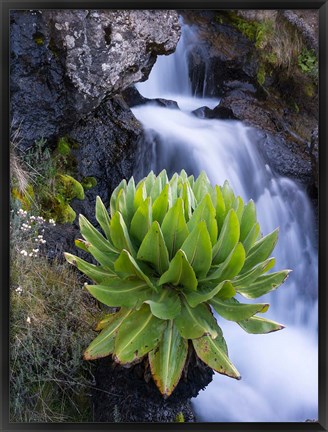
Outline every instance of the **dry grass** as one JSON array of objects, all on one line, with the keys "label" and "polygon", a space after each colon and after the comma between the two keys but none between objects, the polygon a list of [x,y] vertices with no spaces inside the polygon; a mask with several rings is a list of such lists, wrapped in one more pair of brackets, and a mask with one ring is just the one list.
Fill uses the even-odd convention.
[{"label": "dry grass", "polygon": [[[83,351],[94,337],[93,326],[99,315],[99,310],[91,296],[82,288],[83,282],[77,272],[67,263],[54,262],[50,264],[42,254],[33,257],[21,255],[20,250],[29,250],[35,246],[33,232],[23,233],[17,232],[19,222],[12,220],[11,254],[10,348],[10,412],[11,422],[77,422],[92,421],[91,389],[94,384],[92,364],[81,359]],[[15,212],[13,219],[18,218]]]}]

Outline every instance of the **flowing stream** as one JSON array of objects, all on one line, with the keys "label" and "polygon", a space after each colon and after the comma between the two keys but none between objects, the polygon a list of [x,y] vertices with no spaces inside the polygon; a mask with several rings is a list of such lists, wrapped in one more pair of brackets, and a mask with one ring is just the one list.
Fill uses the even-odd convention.
[{"label": "flowing stream", "polygon": [[285,324],[286,328],[281,331],[265,335],[249,335],[234,323],[219,319],[228,346],[230,358],[242,375],[242,381],[237,381],[216,373],[213,380],[192,402],[199,422],[299,422],[318,418],[318,345],[317,276],[318,270],[315,224],[311,205],[304,191],[292,180],[278,176],[263,160],[254,143],[259,143],[263,137],[256,129],[247,127],[241,122],[229,120],[199,119],[191,111],[202,106],[215,107],[220,100],[193,97],[188,75],[187,59],[188,51],[198,44],[197,37],[192,27],[184,25],[182,35],[175,54],[165,57],[159,57],[147,81],[136,86],[143,96],[150,98],[159,97],[177,101],[180,109],[164,108],[149,104],[133,108],[134,115],[143,123],[151,153],[151,168],[156,174],[165,168],[169,175],[184,168],[188,174],[198,175],[201,170],[205,171],[213,184],[222,185],[227,178],[235,193],[245,200],[254,199],[261,228],[264,235],[279,226],[280,231],[278,243],[273,254],[276,258],[275,270],[289,268],[293,270],[288,279],[279,289],[258,299],[271,305],[266,317]]}]

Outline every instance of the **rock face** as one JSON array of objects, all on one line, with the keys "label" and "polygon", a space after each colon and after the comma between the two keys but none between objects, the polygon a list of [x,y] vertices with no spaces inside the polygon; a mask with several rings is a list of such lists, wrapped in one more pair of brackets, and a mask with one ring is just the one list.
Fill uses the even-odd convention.
[{"label": "rock face", "polygon": [[20,147],[24,149],[30,147],[36,139],[45,138],[51,143],[60,135],[67,133],[76,122],[99,106],[104,98],[116,94],[132,84],[146,79],[158,54],[168,54],[174,51],[180,36],[180,28],[176,11],[126,10],[119,11],[57,10],[44,10],[42,11],[12,11],[11,18],[11,101],[12,124],[20,128]]},{"label": "rock face", "polygon": [[[147,151],[141,148],[142,128],[120,96],[120,92],[132,84],[146,79],[159,54],[169,54],[174,51],[180,36],[180,27],[177,13],[173,11],[129,10],[116,11],[104,10],[45,10],[41,11],[12,11],[11,18],[11,114],[13,132],[19,127],[19,138],[18,149],[22,151],[33,146],[35,140],[45,138],[50,149],[54,148],[59,137],[66,136],[75,142],[78,149],[73,151],[77,169],[76,178],[94,177],[98,184],[87,192],[84,201],[73,200],[72,206],[77,213],[81,212],[93,221],[95,197],[99,194],[107,204],[111,192],[122,179],[133,175],[142,177],[147,166]],[[138,163],[143,158],[143,164]]]},{"label": "rock face", "polygon": [[[153,382],[147,362],[142,362],[130,368],[125,368],[114,363],[109,357],[99,360],[96,375],[96,390],[94,390],[94,421],[99,422],[161,422],[170,423],[178,421],[177,416],[182,414],[185,422],[194,422],[195,418],[190,403],[190,398],[197,396],[200,390],[205,388],[212,380],[214,371],[197,358],[192,349],[188,369],[183,375],[176,388],[168,399],[164,399]],[[108,411],[108,406],[114,408]]]}]

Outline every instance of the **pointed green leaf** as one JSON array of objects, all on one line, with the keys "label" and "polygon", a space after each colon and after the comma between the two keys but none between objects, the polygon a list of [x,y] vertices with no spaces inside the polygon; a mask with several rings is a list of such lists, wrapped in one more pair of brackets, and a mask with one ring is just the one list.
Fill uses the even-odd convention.
[{"label": "pointed green leaf", "polygon": [[85,274],[92,280],[97,283],[101,283],[106,284],[111,278],[115,276],[114,272],[108,269],[98,266],[89,263],[78,257],[68,253],[64,253],[65,258],[69,263],[74,265],[81,271]]},{"label": "pointed green leaf", "polygon": [[203,198],[209,191],[210,187],[211,187],[210,182],[205,172],[201,170],[201,172],[194,183],[193,191],[198,202],[200,202]]},{"label": "pointed green leaf", "polygon": [[245,260],[245,251],[241,243],[238,243],[230,254],[223,263],[219,265],[216,269],[205,278],[204,281],[210,281],[212,280],[218,283],[225,280],[230,280],[234,278],[240,271],[244,264]]},{"label": "pointed green leaf", "polygon": [[125,189],[121,189],[118,193],[116,200],[116,212],[120,212],[125,222],[127,222],[127,215],[126,196],[126,191]]},{"label": "pointed green leaf", "polygon": [[157,176],[151,189],[150,195],[152,199],[153,202],[158,198],[162,191],[162,181],[160,177],[158,176]]},{"label": "pointed green leaf", "polygon": [[201,303],[207,302],[220,292],[221,290],[225,289],[226,284],[227,285],[232,283],[225,281],[218,284],[203,284],[198,287],[197,291],[190,291],[184,290],[183,293],[188,303],[192,307],[194,307]]},{"label": "pointed green leaf", "polygon": [[96,199],[96,219],[102,229],[108,240],[110,240],[110,228],[109,230],[110,223],[110,219],[109,214],[107,210],[100,197],[101,196],[97,196]]},{"label": "pointed green leaf", "polygon": [[259,297],[269,292],[278,288],[286,279],[291,270],[283,270],[281,271],[260,276],[256,281],[247,286],[242,286],[236,287],[237,291],[245,297],[251,299]]},{"label": "pointed green leaf", "polygon": [[237,197],[236,197],[232,205],[232,207],[235,211],[238,218],[239,224],[241,223],[242,215],[243,217],[244,207],[244,203],[241,197],[239,196]]},{"label": "pointed green leaf", "polygon": [[192,189],[188,183],[184,183],[183,185],[182,194],[182,198],[184,202],[184,208],[186,220],[189,220],[192,216],[194,208],[195,210],[196,204],[196,200]]},{"label": "pointed green leaf", "polygon": [[181,248],[181,246],[187,237],[189,233],[185,219],[184,215],[183,202],[182,198],[178,198],[173,206],[169,210],[163,220],[161,227],[167,248],[169,253],[169,257],[172,258],[176,254],[177,250]]},{"label": "pointed green leaf", "polygon": [[217,184],[215,187],[216,200],[215,201],[216,217],[218,228],[218,233],[220,234],[222,229],[225,218],[227,213],[225,204],[222,193],[220,188]]},{"label": "pointed green leaf", "polygon": [[251,317],[257,313],[263,313],[267,311],[269,307],[269,304],[261,303],[263,304],[244,304],[240,303],[235,299],[233,298],[229,300],[222,300],[214,296],[210,301],[210,303],[214,308],[219,315],[228,320],[235,322],[245,320]]},{"label": "pointed green leaf", "polygon": [[134,179],[135,178],[131,177],[128,183],[126,190],[126,200],[127,220],[127,226],[129,227],[133,216],[135,211],[134,206],[134,201],[136,189]]},{"label": "pointed green leaf", "polygon": [[250,249],[251,249],[258,238],[260,233],[260,228],[259,223],[256,223],[250,231],[246,237],[245,240],[242,241],[244,248],[247,254],[249,253]]},{"label": "pointed green leaf", "polygon": [[207,228],[211,241],[212,245],[216,244],[218,231],[215,215],[215,209],[209,194],[208,192],[203,198],[195,210],[187,225],[190,232],[194,229],[201,220],[205,220]]},{"label": "pointed green leaf", "polygon": [[233,209],[230,209],[224,221],[218,240],[214,246],[212,252],[213,256],[212,261],[215,265],[219,264],[225,261],[238,242],[240,233],[239,228],[239,222],[236,213]]},{"label": "pointed green leaf", "polygon": [[163,189],[169,182],[166,170],[164,168],[158,175],[159,179],[160,177],[161,183],[161,188]]},{"label": "pointed green leaf", "polygon": [[253,200],[250,200],[244,208],[240,225],[240,241],[243,242],[252,229],[256,223],[257,221],[256,210],[255,205]]},{"label": "pointed green leaf", "polygon": [[75,239],[74,242],[76,247],[77,247],[86,252],[89,252],[87,247],[86,244],[89,243],[84,240],[80,239]]},{"label": "pointed green leaf", "polygon": [[152,225],[140,246],[137,256],[138,259],[148,262],[152,264],[156,270],[158,274],[162,274],[168,269],[169,263],[169,258],[168,253],[160,226],[157,221],[154,221]]},{"label": "pointed green leaf", "polygon": [[138,264],[135,260],[127,250],[123,250],[120,255],[119,258],[115,261],[114,266],[115,270],[125,276],[135,276],[144,281],[145,281],[148,286],[157,292],[157,288],[147,275],[143,272]]},{"label": "pointed green leaf", "polygon": [[[156,177],[153,171],[150,171],[150,172],[147,177],[146,177],[144,181],[145,187],[146,195],[150,196],[151,190],[154,184]],[[139,185],[140,184],[139,182],[137,189],[138,189]]]},{"label": "pointed green leaf", "polygon": [[227,211],[231,208],[233,203],[235,199],[235,196],[227,180],[224,183],[223,187],[221,189],[222,195],[225,203],[226,211]]},{"label": "pointed green leaf", "polygon": [[180,285],[188,289],[192,290],[196,290],[197,286],[197,279],[195,273],[193,269],[189,263],[186,254],[181,250],[179,250],[171,261],[168,269],[161,277],[158,283],[161,285],[168,283],[170,283],[176,286]]},{"label": "pointed green leaf", "polygon": [[162,223],[164,218],[172,204],[171,190],[169,184],[167,184],[162,191],[155,201],[152,207],[152,210],[153,220],[157,220],[161,225]]},{"label": "pointed green leaf", "polygon": [[122,323],[131,313],[131,309],[126,309],[122,308],[119,312],[112,314],[111,318],[107,321],[107,325],[95,339],[91,343],[85,351],[83,356],[85,360],[92,360],[100,358],[105,357],[113,353],[114,349],[114,344],[115,338],[119,328]]},{"label": "pointed green leaf", "polygon": [[131,254],[131,255],[135,256],[135,252],[131,242],[127,228],[123,218],[120,212],[116,212],[111,218],[110,227],[110,231],[111,239],[115,247],[120,251],[124,249],[128,250]]},{"label": "pointed green leaf", "polygon": [[120,191],[120,190],[124,189],[125,191],[127,184],[125,179],[123,179],[117,187],[116,187],[112,193],[110,200],[110,213],[112,217],[116,211],[116,203],[117,197]]},{"label": "pointed green leaf", "polygon": [[233,282],[234,287],[238,290],[240,286],[240,288],[247,288],[252,283],[260,276],[265,273],[273,267],[275,263],[275,258],[271,258],[257,265],[249,270],[249,271],[235,277],[232,282]]},{"label": "pointed green leaf", "polygon": [[87,290],[91,293],[91,295],[105,305],[113,307],[125,307],[132,308],[136,307],[146,300],[150,298],[153,291],[145,282],[138,279],[128,279],[112,278],[110,282],[106,285],[86,285]]},{"label": "pointed green leaf", "polygon": [[166,396],[170,396],[180,379],[187,358],[188,350],[188,341],[181,337],[172,320],[170,321],[157,348],[149,353],[149,362],[153,378],[162,395]]},{"label": "pointed green leaf", "polygon": [[258,241],[254,245],[250,250],[245,261],[245,263],[240,273],[244,273],[249,270],[256,265],[263,261],[267,259],[273,250],[277,242],[279,229],[278,228]]},{"label": "pointed green leaf", "polygon": [[179,180],[183,183],[187,181],[188,181],[188,176],[185,170],[183,168],[180,172],[180,176],[179,174],[180,179]]},{"label": "pointed green leaf", "polygon": [[147,197],[139,207],[136,211],[131,221],[130,229],[130,233],[134,239],[138,240],[139,244],[141,243],[146,235],[152,224],[152,209],[151,198]]},{"label": "pointed green leaf", "polygon": [[231,282],[227,281],[226,282],[222,288],[217,294],[217,297],[222,300],[225,300],[230,299],[236,295],[236,291]]},{"label": "pointed green leaf", "polygon": [[192,343],[195,349],[197,355],[200,359],[214,370],[220,373],[236,379],[240,379],[241,378],[239,373],[229,359],[227,354],[226,345],[223,336],[219,335],[216,339],[212,339],[208,336],[204,336],[197,339],[193,339]]},{"label": "pointed green leaf", "polygon": [[87,248],[88,252],[92,255],[99,264],[107,269],[114,270],[114,263],[119,255],[117,253],[109,252],[102,252],[100,251],[90,243],[86,243]]},{"label": "pointed green leaf", "polygon": [[136,190],[134,198],[134,210],[136,211],[144,201],[147,197],[147,193],[145,181],[144,179],[143,181],[139,182],[138,187],[137,185]]},{"label": "pointed green leaf", "polygon": [[178,186],[178,180],[179,178],[177,173],[175,173],[172,177],[169,183],[171,188],[172,198],[172,205],[174,205],[175,201],[176,201],[178,196],[177,192]]},{"label": "pointed green leaf", "polygon": [[122,364],[127,364],[132,363],[141,358],[156,347],[159,343],[162,337],[162,335],[167,325],[167,321],[161,320],[153,316],[148,305],[143,305],[140,309],[132,312],[124,321],[119,328],[115,341],[114,357],[116,361]]},{"label": "pointed green leaf", "polygon": [[195,180],[194,182],[194,176],[192,175],[191,174],[188,178],[188,182],[191,188],[193,188],[194,184]]},{"label": "pointed green leaf", "polygon": [[212,258],[212,246],[209,234],[206,225],[205,221],[200,221],[186,239],[182,245],[181,248],[185,253],[191,266],[193,267],[195,274],[199,277],[205,277],[207,273],[211,266]]},{"label": "pointed green leaf", "polygon": [[255,317],[252,317],[247,320],[238,322],[239,326],[248,333],[255,334],[264,334],[274,332],[283,329],[284,327],[283,325],[273,321],[258,317],[254,316]]},{"label": "pointed green leaf", "polygon": [[[105,314],[103,317],[96,325],[94,330],[96,331],[100,331],[107,327],[110,324],[117,312],[111,312],[113,313]],[[120,308],[121,311],[124,308]]]},{"label": "pointed green leaf", "polygon": [[180,333],[183,338],[187,339],[191,339],[198,338],[208,333],[214,339],[218,334],[218,327],[215,319],[209,307],[205,303],[200,304],[194,308],[191,308],[186,301],[182,299],[181,312],[175,319],[174,322]]},{"label": "pointed green leaf", "polygon": [[117,249],[112,245],[110,241],[105,238],[84,216],[80,214],[79,218],[80,230],[82,235],[86,241],[90,243],[98,249],[103,252],[113,252],[117,253]]},{"label": "pointed green leaf", "polygon": [[145,301],[145,303],[149,304],[152,314],[158,318],[165,320],[169,320],[174,318],[180,313],[181,309],[181,304],[179,296],[176,290],[168,288],[164,288],[157,294],[153,294],[150,300]]}]

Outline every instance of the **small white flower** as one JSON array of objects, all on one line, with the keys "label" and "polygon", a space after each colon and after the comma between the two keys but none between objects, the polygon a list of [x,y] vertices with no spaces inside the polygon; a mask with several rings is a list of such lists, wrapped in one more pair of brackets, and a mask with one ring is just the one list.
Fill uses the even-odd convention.
[{"label": "small white flower", "polygon": [[37,237],[38,239],[42,239],[43,237],[43,235],[38,235]]},{"label": "small white flower", "polygon": [[31,322],[31,318],[28,316],[26,320],[26,321],[29,325]]},{"label": "small white flower", "polygon": [[32,257],[33,255],[33,253],[29,253],[29,257]]},{"label": "small white flower", "polygon": [[46,240],[41,240],[41,243],[44,244],[46,243]]},{"label": "small white flower", "polygon": [[38,247],[37,249],[33,249],[34,254],[35,253],[39,252],[39,251]]},{"label": "small white flower", "polygon": [[18,286],[15,290],[16,292],[20,294],[23,290],[22,291],[22,287]]}]

